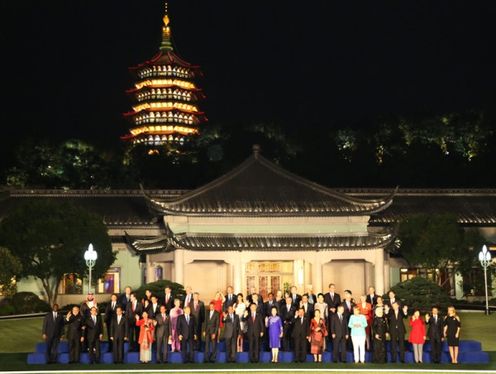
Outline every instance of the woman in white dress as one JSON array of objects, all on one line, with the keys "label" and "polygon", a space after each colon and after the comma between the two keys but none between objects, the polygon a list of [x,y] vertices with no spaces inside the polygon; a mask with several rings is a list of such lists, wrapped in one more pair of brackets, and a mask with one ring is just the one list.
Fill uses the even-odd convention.
[{"label": "woman in white dress", "polygon": [[246,309],[246,305],[244,301],[244,297],[242,293],[237,294],[237,300],[235,306],[235,313],[239,316],[240,324],[240,332],[237,339],[237,352],[243,352],[243,347],[244,335],[246,332],[247,328],[246,323],[242,321],[242,318]]}]

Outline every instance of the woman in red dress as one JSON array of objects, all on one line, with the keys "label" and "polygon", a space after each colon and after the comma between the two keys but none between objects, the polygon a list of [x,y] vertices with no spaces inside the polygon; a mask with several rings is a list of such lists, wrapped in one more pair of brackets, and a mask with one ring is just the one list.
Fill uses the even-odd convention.
[{"label": "woman in red dress", "polygon": [[136,315],[136,326],[140,327],[140,332],[138,342],[140,346],[140,362],[145,363],[150,362],[152,358],[152,346],[154,339],[154,326],[156,321],[148,318],[148,314],[145,310],[142,315],[142,319],[139,318],[139,315]]},{"label": "woman in red dress", "polygon": [[360,296],[360,301],[357,305],[360,311],[360,314],[364,315],[366,319],[367,323],[366,332],[366,349],[370,351],[370,339],[371,325],[373,320],[372,311],[372,306],[371,304],[366,302],[366,298],[365,294]]},{"label": "woman in red dress", "polygon": [[422,318],[420,318],[420,312],[417,308],[413,314],[410,320],[411,331],[409,337],[409,342],[413,344],[414,357],[415,363],[423,363],[423,346],[425,342],[426,338],[426,330],[424,322]]},{"label": "woman in red dress", "polygon": [[[224,295],[220,292],[216,292],[214,299],[210,302],[214,303],[214,310],[218,312],[221,317],[223,313],[222,307],[225,300],[225,299]],[[220,331],[224,324],[223,322],[223,318],[220,318],[219,330],[217,336],[218,342],[220,338]]]},{"label": "woman in red dress", "polygon": [[322,362],[322,354],[324,347],[324,342],[327,335],[328,335],[325,321],[321,318],[319,309],[315,309],[314,314],[314,318],[311,319],[310,326],[310,337],[311,353],[314,357],[314,362]]}]

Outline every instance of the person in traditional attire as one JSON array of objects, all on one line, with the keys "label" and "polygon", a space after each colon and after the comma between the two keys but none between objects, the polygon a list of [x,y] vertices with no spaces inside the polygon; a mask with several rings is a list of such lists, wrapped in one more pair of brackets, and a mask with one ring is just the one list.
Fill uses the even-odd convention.
[{"label": "person in traditional attire", "polygon": [[136,326],[140,328],[139,337],[138,341],[140,348],[140,362],[147,363],[151,361],[152,357],[152,346],[154,339],[154,326],[156,322],[152,319],[148,318],[148,314],[145,310],[142,314],[142,318],[140,319],[139,315],[136,315]]},{"label": "person in traditional attire", "polygon": [[384,315],[384,311],[382,307],[375,307],[375,316],[371,328],[373,336],[373,363],[386,363],[386,347],[385,347],[388,328],[388,321]]},{"label": "person in traditional attire", "polygon": [[266,327],[268,328],[269,346],[272,352],[272,361],[270,362],[277,363],[278,361],[278,356],[281,342],[280,341],[283,335],[283,326],[281,318],[278,314],[278,310],[276,306],[272,306],[271,311],[271,316],[267,318],[266,323]]},{"label": "person in traditional attire", "polygon": [[447,315],[444,322],[444,336],[447,341],[452,364],[458,364],[459,339],[461,327],[461,322],[458,316],[454,307],[448,307]]},{"label": "person in traditional attire", "polygon": [[324,347],[325,341],[325,337],[328,335],[325,320],[321,318],[321,314],[320,309],[315,309],[314,316],[311,320],[310,325],[310,350],[314,357],[314,362],[322,362],[322,354]]},{"label": "person in traditional attire", "polygon": [[174,306],[169,312],[171,328],[171,351],[173,352],[180,351],[181,347],[181,344],[178,338],[177,327],[177,320],[179,316],[183,314],[183,310],[180,307],[180,300],[176,298],[174,301]]},{"label": "person in traditional attire", "polygon": [[235,305],[234,306],[236,315],[238,315],[240,322],[240,327],[238,336],[237,341],[237,352],[243,352],[243,347],[244,337],[246,333],[247,329],[246,322],[242,320],[242,318],[247,307],[244,301],[244,296],[241,292],[237,296],[237,300]]}]

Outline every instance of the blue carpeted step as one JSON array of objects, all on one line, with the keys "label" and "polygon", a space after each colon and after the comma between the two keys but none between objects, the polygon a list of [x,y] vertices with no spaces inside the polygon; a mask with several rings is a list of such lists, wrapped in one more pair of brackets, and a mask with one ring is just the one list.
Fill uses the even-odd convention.
[{"label": "blue carpeted step", "polygon": [[237,354],[236,361],[239,363],[248,363],[249,361],[249,356],[248,352],[238,352]]},{"label": "blue carpeted step", "polygon": [[69,361],[69,354],[67,353],[62,353],[58,355],[58,359],[57,362],[63,364],[67,364]]},{"label": "blue carpeted step", "polygon": [[113,356],[111,352],[106,352],[101,355],[101,362],[106,364],[110,364],[113,363]]},{"label": "blue carpeted step", "polygon": [[197,363],[203,363],[204,361],[204,352],[197,351],[195,352],[194,353],[194,361]]},{"label": "blue carpeted step", "polygon": [[169,362],[172,363],[182,363],[182,359],[181,354],[180,352],[170,352],[169,355]]},{"label": "blue carpeted step", "polygon": [[216,356],[216,362],[219,363],[226,363],[227,357],[226,352],[221,352],[217,351]]},{"label": "blue carpeted step", "polygon": [[124,354],[124,363],[139,363],[139,352],[128,352]]},{"label": "blue carpeted step", "polygon": [[289,351],[281,351],[279,354],[279,361],[282,362],[293,362],[294,360],[294,353]]},{"label": "blue carpeted step", "polygon": [[44,353],[29,353],[27,357],[27,363],[30,364],[46,364],[46,357]]},{"label": "blue carpeted step", "polygon": [[486,364],[490,362],[490,357],[488,353],[486,352],[478,351],[480,352],[460,352],[459,355],[458,360],[460,363],[477,364]]},{"label": "blue carpeted step", "polygon": [[[66,341],[60,341],[57,348],[58,353],[66,353],[69,351],[68,346],[68,342]],[[35,352],[38,353],[46,353],[46,344],[45,342],[41,342],[36,344],[36,348]]]}]

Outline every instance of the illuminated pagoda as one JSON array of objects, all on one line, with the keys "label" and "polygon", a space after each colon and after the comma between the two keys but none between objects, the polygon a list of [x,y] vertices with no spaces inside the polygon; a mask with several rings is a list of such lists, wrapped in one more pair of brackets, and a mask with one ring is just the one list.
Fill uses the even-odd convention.
[{"label": "illuminated pagoda", "polygon": [[[192,65],[181,58],[175,53],[172,43],[170,24],[167,8],[167,3],[165,3],[165,13],[163,18],[162,39],[159,52],[149,60],[130,69],[136,80],[133,88],[126,92],[133,98],[132,111],[123,114],[132,123],[129,133],[121,138],[135,145],[142,144],[152,147],[157,147],[167,145],[178,147],[182,146],[193,136],[199,133],[199,125],[206,120],[203,112],[199,111],[197,102],[204,97],[202,91],[195,85],[195,79],[202,75],[198,66]],[[156,148],[151,148],[149,153],[159,152]]]}]

